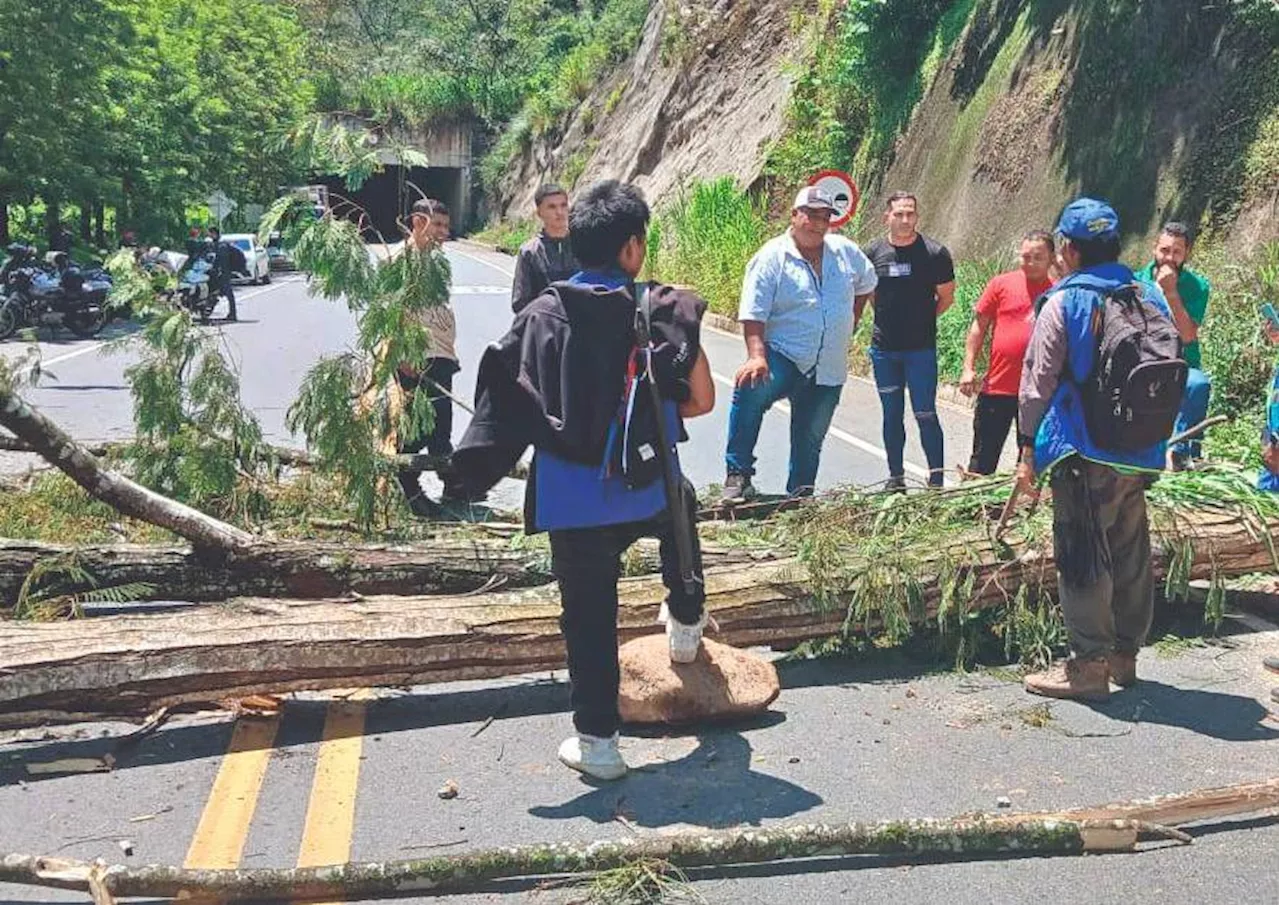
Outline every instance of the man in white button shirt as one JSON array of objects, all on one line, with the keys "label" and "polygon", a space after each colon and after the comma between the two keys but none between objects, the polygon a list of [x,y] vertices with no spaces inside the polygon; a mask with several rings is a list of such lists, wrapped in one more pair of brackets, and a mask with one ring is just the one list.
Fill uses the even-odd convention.
[{"label": "man in white button shirt", "polygon": [[855,324],[855,300],[859,310],[875,289],[877,278],[869,260],[852,240],[829,231],[829,223],[836,209],[830,196],[816,187],[805,187],[795,198],[789,231],[765,244],[748,263],[738,310],[749,359],[736,373],[726,452],[725,500],[738,503],[754,497],[755,448],[764,415],[776,401],[785,398],[791,403],[791,450],[786,491],[793,496],[813,493],[821,449],[847,376],[847,349]]}]

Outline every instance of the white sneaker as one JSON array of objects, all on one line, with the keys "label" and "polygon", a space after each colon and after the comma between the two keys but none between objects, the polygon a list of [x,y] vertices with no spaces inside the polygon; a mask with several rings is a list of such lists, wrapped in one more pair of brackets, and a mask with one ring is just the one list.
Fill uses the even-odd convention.
[{"label": "white sneaker", "polygon": [[667,612],[664,604],[663,612],[665,616],[666,632],[668,637],[670,658],[673,663],[690,663],[695,661],[702,639],[704,628],[710,623],[714,631],[717,627],[705,609],[697,623],[690,625],[684,624]]},{"label": "white sneaker", "polygon": [[558,752],[558,759],[570,768],[601,780],[614,780],[623,777],[627,772],[628,768],[619,751],[617,732],[607,739],[579,733],[566,739],[560,746]]}]

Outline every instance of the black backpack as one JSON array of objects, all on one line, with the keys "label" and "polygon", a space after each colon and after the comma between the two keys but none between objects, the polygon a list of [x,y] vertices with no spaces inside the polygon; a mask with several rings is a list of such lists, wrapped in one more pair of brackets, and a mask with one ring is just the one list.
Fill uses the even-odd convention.
[{"label": "black backpack", "polygon": [[228,253],[228,267],[233,273],[240,274],[247,273],[248,266],[246,257],[243,251],[237,246],[229,242],[225,243]]},{"label": "black backpack", "polygon": [[1143,297],[1140,287],[1132,284],[1102,293],[1091,322],[1096,340],[1094,368],[1082,387],[1084,414],[1090,438],[1101,449],[1132,452],[1146,449],[1170,436],[1181,405],[1189,370],[1182,356],[1182,344],[1174,322]]}]

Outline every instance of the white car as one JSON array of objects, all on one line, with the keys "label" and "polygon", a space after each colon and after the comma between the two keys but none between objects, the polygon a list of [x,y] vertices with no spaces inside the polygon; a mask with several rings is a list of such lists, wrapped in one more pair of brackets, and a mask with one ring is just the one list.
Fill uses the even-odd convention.
[{"label": "white car", "polygon": [[245,257],[249,282],[265,284],[271,281],[270,261],[266,250],[259,244],[255,235],[251,234],[224,234],[222,239],[240,249]]}]

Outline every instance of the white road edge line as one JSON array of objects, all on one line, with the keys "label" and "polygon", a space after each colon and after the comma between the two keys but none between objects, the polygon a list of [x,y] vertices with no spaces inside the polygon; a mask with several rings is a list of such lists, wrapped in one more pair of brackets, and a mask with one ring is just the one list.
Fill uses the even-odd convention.
[{"label": "white road edge line", "polygon": [[[111,340],[96,343],[53,358],[41,361],[41,367],[44,368],[83,355],[101,348]],[[291,283],[302,282],[298,280],[280,280],[271,285],[250,293],[237,296],[237,302],[251,299]]]},{"label": "white road edge line", "polygon": [[[827,430],[829,435],[877,458],[887,462],[887,452],[882,448],[861,439],[837,427],[831,427]],[[514,273],[506,270],[494,263],[455,248],[450,249],[456,254],[492,268],[512,278]],[[904,461],[904,470],[917,477],[928,479],[929,470],[911,462]],[[732,379],[712,371],[713,378],[727,387],[735,387]],[[708,329],[727,337],[735,337],[736,335],[704,323],[703,329]],[[790,413],[790,407],[787,402],[781,401],[775,404],[783,413]]]}]

